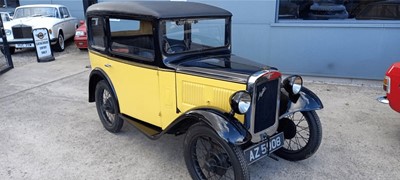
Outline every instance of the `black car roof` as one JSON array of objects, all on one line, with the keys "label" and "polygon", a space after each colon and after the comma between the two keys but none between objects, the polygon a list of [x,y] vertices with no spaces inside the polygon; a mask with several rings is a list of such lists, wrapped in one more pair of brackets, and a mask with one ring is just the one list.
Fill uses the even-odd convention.
[{"label": "black car roof", "polygon": [[106,2],[95,4],[89,7],[87,11],[87,16],[96,15],[113,15],[132,16],[141,17],[146,16],[147,18],[158,19],[185,18],[183,17],[220,17],[233,16],[230,12],[224,9],[209,5],[198,3],[193,2],[159,1],[136,1],[134,2]]}]

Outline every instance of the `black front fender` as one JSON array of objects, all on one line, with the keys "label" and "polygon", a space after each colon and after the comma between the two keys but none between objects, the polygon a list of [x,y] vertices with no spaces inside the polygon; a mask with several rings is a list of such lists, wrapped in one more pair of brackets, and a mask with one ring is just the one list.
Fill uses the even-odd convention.
[{"label": "black front fender", "polygon": [[283,94],[282,92],[281,99],[281,111],[279,119],[280,119],[288,115],[296,112],[305,111],[310,111],[323,109],[323,105],[321,101],[318,96],[308,89],[304,87],[302,87],[302,89],[297,96],[298,97],[293,98],[287,97],[289,96]]},{"label": "black front fender", "polygon": [[[183,126],[189,126],[193,124],[198,122],[202,122],[206,124],[216,132],[222,139],[231,144],[236,145],[241,145],[247,143],[251,139],[251,135],[244,126],[244,125],[235,118],[226,113],[212,108],[201,108],[197,109],[193,109],[186,112],[178,118],[172,126],[179,127],[182,128],[182,124],[186,124]],[[175,127],[175,132],[177,130]],[[173,130],[173,127],[170,129]]]}]

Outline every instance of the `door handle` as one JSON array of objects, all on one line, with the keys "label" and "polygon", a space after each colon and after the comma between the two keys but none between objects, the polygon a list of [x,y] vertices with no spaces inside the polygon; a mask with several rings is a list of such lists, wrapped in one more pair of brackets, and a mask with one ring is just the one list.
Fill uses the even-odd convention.
[{"label": "door handle", "polygon": [[103,66],[110,68],[111,66],[111,64],[106,64]]}]

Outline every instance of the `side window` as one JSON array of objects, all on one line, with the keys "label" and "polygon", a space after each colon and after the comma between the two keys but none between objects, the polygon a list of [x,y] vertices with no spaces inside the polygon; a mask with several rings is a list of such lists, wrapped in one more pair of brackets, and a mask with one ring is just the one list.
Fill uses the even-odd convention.
[{"label": "side window", "polygon": [[61,18],[64,18],[64,16],[69,17],[70,17],[69,13],[67,9],[68,8],[62,7],[58,10],[60,10]]},{"label": "side window", "polygon": [[64,15],[67,15],[67,17],[71,17],[70,16],[69,12],[67,8],[64,7],[62,8],[64,12]]},{"label": "side window", "polygon": [[104,25],[103,19],[99,17],[92,17],[94,18],[90,18],[89,23],[90,21],[89,27],[90,27],[89,29],[91,36],[89,36],[89,42],[92,48],[104,51],[105,49],[105,38]]},{"label": "side window", "polygon": [[148,61],[154,61],[154,46],[152,28],[152,23],[149,21],[143,21],[123,19],[111,18],[109,20],[111,37],[110,48],[112,53],[119,55],[138,59]]}]

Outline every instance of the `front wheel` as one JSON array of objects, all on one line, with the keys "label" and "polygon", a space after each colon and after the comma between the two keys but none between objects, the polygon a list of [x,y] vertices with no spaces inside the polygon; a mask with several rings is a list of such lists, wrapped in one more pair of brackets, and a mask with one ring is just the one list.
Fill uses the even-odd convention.
[{"label": "front wheel", "polygon": [[234,179],[244,180],[249,179],[247,164],[244,158],[242,150],[239,147],[229,144],[220,138],[211,128],[204,124],[199,123],[192,126],[189,130],[184,141],[184,156],[187,168],[192,178],[196,180],[201,179],[229,179],[236,180]]},{"label": "front wheel", "polygon": [[297,161],[306,159],[314,154],[318,149],[321,143],[322,137],[322,129],[319,118],[315,111],[307,111],[303,112],[297,112],[287,116],[279,121],[278,132],[284,132],[285,142],[284,146],[280,149],[275,152],[276,155],[284,159],[292,161]]},{"label": "front wheel", "polygon": [[58,52],[61,52],[65,50],[65,40],[63,35],[61,31],[58,35],[57,42],[54,46],[54,50]]}]

